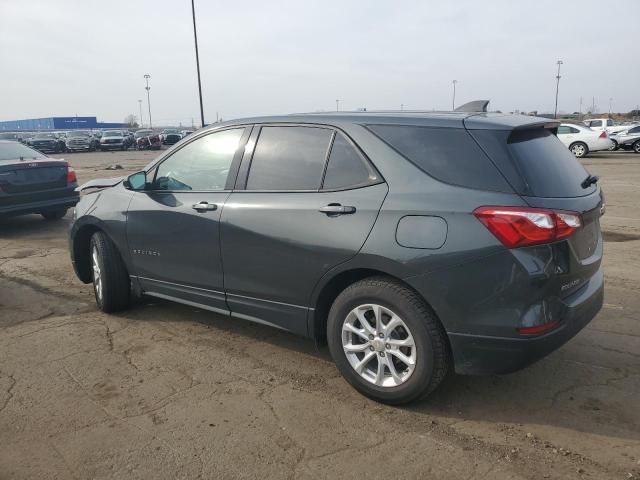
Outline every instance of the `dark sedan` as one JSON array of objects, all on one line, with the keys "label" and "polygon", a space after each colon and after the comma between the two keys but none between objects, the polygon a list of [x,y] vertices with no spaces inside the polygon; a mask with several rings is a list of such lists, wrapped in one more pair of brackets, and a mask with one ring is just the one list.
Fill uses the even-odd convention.
[{"label": "dark sedan", "polygon": [[65,214],[68,208],[73,207],[79,200],[79,194],[74,190],[77,186],[76,174],[66,161],[47,157],[40,152],[14,141],[6,141],[0,140],[0,216],[17,215],[35,213],[39,213],[46,219],[52,220],[62,218]]}]

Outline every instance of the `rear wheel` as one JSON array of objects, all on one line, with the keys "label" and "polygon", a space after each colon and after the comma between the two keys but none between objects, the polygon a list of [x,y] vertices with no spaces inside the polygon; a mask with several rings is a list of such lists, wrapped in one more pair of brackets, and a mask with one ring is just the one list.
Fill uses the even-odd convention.
[{"label": "rear wheel", "polygon": [[41,215],[47,220],[58,220],[64,217],[67,211],[66,207],[65,209],[59,209],[49,210],[41,212]]},{"label": "rear wheel", "polygon": [[588,153],[588,148],[586,144],[582,142],[576,142],[572,144],[571,144],[569,148],[569,150],[573,153],[575,157],[580,158],[585,157]]},{"label": "rear wheel", "polygon": [[635,141],[632,146],[634,152],[636,153],[640,153],[640,140]]},{"label": "rear wheel", "polygon": [[91,238],[90,247],[90,258],[94,290],[97,306],[104,312],[109,313],[126,309],[130,303],[130,280],[124,263],[116,247],[106,234],[97,231]]},{"label": "rear wheel", "polygon": [[327,334],[330,352],[340,372],[350,384],[366,396],[385,403],[398,404],[409,402],[431,393],[442,382],[450,368],[450,355],[446,335],[436,316],[419,296],[404,285],[384,277],[373,277],[355,283],[347,288],[336,298],[330,310],[327,327]]}]

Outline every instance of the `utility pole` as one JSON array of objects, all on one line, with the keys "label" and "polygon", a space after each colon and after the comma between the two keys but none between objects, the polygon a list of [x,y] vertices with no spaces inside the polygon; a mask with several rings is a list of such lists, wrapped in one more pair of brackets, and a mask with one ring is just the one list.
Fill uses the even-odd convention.
[{"label": "utility pole", "polygon": [[200,71],[199,58],[198,46],[196,24],[195,11],[194,0],[191,0],[192,8],[193,28],[194,32],[195,52],[196,56],[197,74],[199,95],[199,99],[201,118],[201,126],[204,127],[205,125],[202,94],[201,81]]},{"label": "utility pole", "polygon": [[560,74],[560,68],[563,63],[563,60],[559,60],[555,63],[557,63],[558,67],[556,79],[557,80],[556,91],[555,102],[554,119],[557,118],[557,112],[559,88],[559,82],[561,77]]},{"label": "utility pole", "polygon": [[140,99],[138,99],[139,107],[139,112],[140,118],[139,116],[140,122],[140,128],[144,127],[143,126],[142,109],[142,100]]},{"label": "utility pole", "polygon": [[339,110],[339,104],[340,100],[338,99],[336,99],[336,112],[340,111]]},{"label": "utility pole", "polygon": [[453,79],[455,80],[452,80],[453,90],[452,107],[452,111],[455,110],[455,104],[456,88],[457,80]]},{"label": "utility pole", "polygon": [[401,104],[400,106],[400,110],[403,111],[404,107],[404,104]]},{"label": "utility pole", "polygon": [[609,115],[613,114],[612,113],[612,104],[613,98],[610,97],[609,100]]},{"label": "utility pole", "polygon": [[583,98],[581,95],[580,99],[579,114],[580,121],[581,119],[582,121],[582,110],[583,102]]},{"label": "utility pole", "polygon": [[148,74],[145,74],[144,77],[146,82],[146,86],[145,89],[147,93],[148,108],[149,116],[149,128],[153,128],[152,125],[151,109],[150,104],[150,92],[149,79],[152,77]]}]

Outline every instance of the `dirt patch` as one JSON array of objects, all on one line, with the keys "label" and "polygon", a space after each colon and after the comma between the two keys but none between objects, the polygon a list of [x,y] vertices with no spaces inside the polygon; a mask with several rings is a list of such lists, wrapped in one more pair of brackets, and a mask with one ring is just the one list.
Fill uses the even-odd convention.
[{"label": "dirt patch", "polygon": [[602,234],[605,242],[626,242],[631,241],[640,240],[640,235],[636,234],[624,233],[620,232],[608,231],[603,231]]}]

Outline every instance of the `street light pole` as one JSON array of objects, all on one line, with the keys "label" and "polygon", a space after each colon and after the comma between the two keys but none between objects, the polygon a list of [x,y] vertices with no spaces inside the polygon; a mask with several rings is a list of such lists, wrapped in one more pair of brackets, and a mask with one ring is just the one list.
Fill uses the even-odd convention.
[{"label": "street light pole", "polygon": [[146,86],[145,89],[147,93],[148,108],[149,116],[149,128],[153,128],[152,125],[151,109],[150,104],[150,95],[149,90],[150,92],[149,79],[152,77],[148,74],[145,74],[144,77],[146,82]]},{"label": "street light pole", "polygon": [[452,82],[453,86],[453,90],[452,107],[452,111],[455,110],[455,104],[456,88],[457,80],[454,79]]},{"label": "street light pole", "polygon": [[139,116],[140,122],[140,128],[144,127],[143,126],[142,109],[142,100],[140,99],[138,99],[139,106],[139,110],[140,118]]},{"label": "street light pole", "polygon": [[560,74],[560,68],[563,63],[563,61],[558,59],[557,63],[558,67],[556,79],[557,81],[556,91],[555,102],[554,119],[557,118],[557,107],[558,103],[559,83],[561,77]]},{"label": "street light pole", "polygon": [[201,81],[200,71],[199,58],[198,45],[196,24],[194,0],[191,0],[192,8],[193,27],[194,33],[195,51],[196,57],[197,73],[198,81],[199,99],[201,118],[201,126],[204,127],[205,125],[202,94]]},{"label": "street light pole", "polygon": [[613,98],[610,98],[609,101],[609,115],[613,114],[612,113],[612,104]]}]

